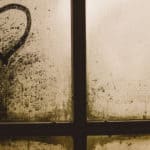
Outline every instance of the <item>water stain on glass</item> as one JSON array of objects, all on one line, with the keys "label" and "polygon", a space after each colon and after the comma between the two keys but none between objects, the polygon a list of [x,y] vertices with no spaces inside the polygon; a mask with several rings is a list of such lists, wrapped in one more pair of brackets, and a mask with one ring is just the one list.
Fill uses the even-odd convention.
[{"label": "water stain on glass", "polygon": [[113,149],[126,150],[126,149],[131,150],[138,150],[149,149],[150,147],[150,136],[148,135],[124,135],[120,135],[118,136],[90,136],[88,137],[87,148],[88,146],[87,150],[109,150]]},{"label": "water stain on glass", "polygon": [[111,120],[144,120],[150,118],[150,77],[149,64],[150,47],[149,43],[150,39],[149,24],[150,26],[149,15],[149,7],[150,3],[149,1],[129,0],[87,0],[87,66],[88,98],[88,120],[100,120],[104,121]]},{"label": "water stain on glass", "polygon": [[0,150],[6,149],[9,150],[41,150],[73,150],[73,145],[72,138],[70,137],[29,137],[15,137],[11,138],[5,137],[0,139]]},{"label": "water stain on glass", "polygon": [[[68,0],[57,1],[53,0],[46,0],[44,3],[38,0],[30,1],[14,0],[13,3],[26,7],[30,11],[32,20],[31,29],[25,43],[21,45],[17,51],[10,56],[7,63],[3,63],[0,69],[0,120],[3,121],[72,121],[72,103],[71,99],[72,95],[71,90],[71,41],[70,34],[71,30],[70,15],[70,1]],[[15,46],[23,35],[29,22],[27,21],[25,13],[16,9],[11,9],[0,14],[0,52],[3,54],[7,54],[11,48]],[[12,3],[12,0],[0,0],[0,6],[4,7],[5,6]],[[65,28],[61,30],[60,26]]]}]

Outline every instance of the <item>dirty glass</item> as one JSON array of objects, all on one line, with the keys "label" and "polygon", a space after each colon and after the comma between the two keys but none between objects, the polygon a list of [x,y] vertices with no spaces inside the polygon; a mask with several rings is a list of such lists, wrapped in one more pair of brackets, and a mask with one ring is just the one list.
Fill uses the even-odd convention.
[{"label": "dirty glass", "polygon": [[23,137],[14,137],[12,138],[0,138],[0,150],[73,150],[73,142],[71,137],[29,137],[31,138],[26,137],[22,138]]},{"label": "dirty glass", "polygon": [[87,0],[87,12],[86,10],[87,16],[87,79],[88,85],[87,89],[88,93],[88,120],[135,120],[150,119],[150,58],[149,60],[150,52],[150,29],[149,31],[150,23],[149,16],[150,12],[149,5],[150,5],[150,1],[130,0]]},{"label": "dirty glass", "polygon": [[21,0],[1,0],[0,3],[0,120],[3,121],[72,121],[71,98],[71,27],[70,4],[70,0],[43,0]]},{"label": "dirty glass", "polygon": [[150,149],[150,136],[146,135],[148,136],[137,135],[139,136],[97,136],[93,137],[95,136],[88,137],[88,146],[87,150],[109,150],[113,149],[120,150],[139,150]]}]

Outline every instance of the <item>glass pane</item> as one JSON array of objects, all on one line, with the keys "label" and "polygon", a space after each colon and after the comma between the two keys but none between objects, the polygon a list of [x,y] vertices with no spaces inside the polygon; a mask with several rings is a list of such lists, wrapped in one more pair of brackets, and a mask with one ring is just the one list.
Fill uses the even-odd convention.
[{"label": "glass pane", "polygon": [[[26,41],[8,60],[8,65],[1,65],[0,72],[0,120],[3,121],[71,121],[72,117],[71,96],[72,98],[71,87],[71,25],[70,4],[70,0],[43,0],[22,0],[0,0],[0,7],[3,7],[11,3],[22,5],[30,11],[31,15],[31,31],[28,27],[29,34]],[[29,23],[29,19],[27,20],[24,12],[15,7],[15,9],[8,8],[7,11],[0,13],[0,50],[3,55],[7,54],[18,42],[24,33]]]},{"label": "glass pane", "polygon": [[0,139],[0,150],[73,150],[73,143],[72,138],[68,137],[43,137],[23,138],[16,137],[14,138],[6,138]]},{"label": "glass pane", "polygon": [[88,150],[113,150],[111,149],[118,150],[143,150],[150,149],[150,136],[95,136],[91,137],[93,136],[89,137],[88,138]]},{"label": "glass pane", "polygon": [[150,1],[130,0],[87,0],[87,68],[88,90],[88,120],[123,120],[150,119],[150,58],[149,60],[150,52],[150,29],[149,31],[150,24],[149,15],[150,11],[149,7]]}]

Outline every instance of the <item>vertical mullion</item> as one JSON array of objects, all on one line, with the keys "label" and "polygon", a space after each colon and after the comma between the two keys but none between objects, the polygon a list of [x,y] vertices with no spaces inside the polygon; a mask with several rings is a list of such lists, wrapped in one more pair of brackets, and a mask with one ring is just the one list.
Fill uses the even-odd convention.
[{"label": "vertical mullion", "polygon": [[75,127],[74,142],[74,150],[86,150],[86,133],[84,132],[86,127],[86,32],[85,9],[85,0],[72,0],[72,45],[73,53],[72,51],[73,65],[73,82],[74,102],[74,123]]}]

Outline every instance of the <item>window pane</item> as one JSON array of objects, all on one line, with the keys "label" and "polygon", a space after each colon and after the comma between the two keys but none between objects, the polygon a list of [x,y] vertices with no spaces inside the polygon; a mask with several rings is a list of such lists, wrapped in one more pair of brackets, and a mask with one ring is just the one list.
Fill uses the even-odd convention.
[{"label": "window pane", "polygon": [[150,62],[149,58],[150,54],[150,29],[149,31],[150,22],[149,18],[150,8],[149,10],[150,1],[130,0],[87,0],[87,68],[88,90],[88,120],[119,120],[150,119],[150,70]]},{"label": "window pane", "polygon": [[72,138],[68,137],[40,137],[26,138],[22,138],[16,137],[18,138],[6,138],[0,139],[0,150],[73,150],[73,145]]},{"label": "window pane", "polygon": [[89,137],[88,138],[88,150],[113,150],[111,149],[120,150],[139,150],[150,149],[150,136],[95,136],[91,137],[93,136]]},{"label": "window pane", "polygon": [[[43,0],[21,0],[0,0],[0,6],[2,7],[8,4],[13,3],[21,4],[30,10],[32,20],[31,29],[24,45],[15,53],[9,58],[8,65],[1,67],[0,72],[0,120],[3,121],[72,121],[71,93],[71,25],[70,4],[70,0]],[[7,53],[20,39],[23,34],[27,24],[25,13],[17,9],[10,9],[0,14],[0,49],[3,54]]]}]

